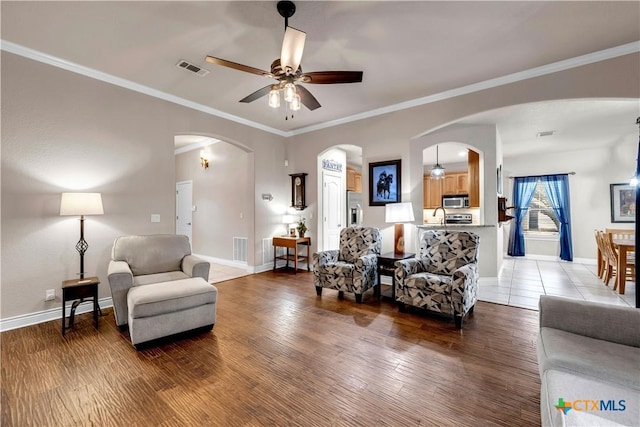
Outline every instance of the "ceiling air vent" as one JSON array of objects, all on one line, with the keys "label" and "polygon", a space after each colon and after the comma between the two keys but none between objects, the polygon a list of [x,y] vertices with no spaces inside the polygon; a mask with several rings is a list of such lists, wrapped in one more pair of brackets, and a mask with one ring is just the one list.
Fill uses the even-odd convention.
[{"label": "ceiling air vent", "polygon": [[203,76],[207,75],[210,71],[193,64],[185,60],[180,60],[176,65],[177,67],[185,69],[190,71],[202,77]]},{"label": "ceiling air vent", "polygon": [[551,130],[549,131],[542,131],[537,133],[537,137],[539,138],[541,137],[545,137],[554,135],[555,131]]}]

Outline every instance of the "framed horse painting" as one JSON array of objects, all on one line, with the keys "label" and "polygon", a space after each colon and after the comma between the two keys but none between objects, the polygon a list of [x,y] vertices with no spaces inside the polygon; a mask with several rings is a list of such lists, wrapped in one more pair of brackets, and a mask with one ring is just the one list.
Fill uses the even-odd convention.
[{"label": "framed horse painting", "polygon": [[399,203],[401,196],[401,159],[396,160],[370,163],[369,164],[369,206],[383,206],[389,203]]}]

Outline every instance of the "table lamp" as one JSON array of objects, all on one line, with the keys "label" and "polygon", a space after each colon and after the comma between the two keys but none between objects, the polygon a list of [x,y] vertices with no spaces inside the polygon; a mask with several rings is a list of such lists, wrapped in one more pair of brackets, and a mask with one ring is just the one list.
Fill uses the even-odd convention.
[{"label": "table lamp", "polygon": [[296,222],[296,221],[293,215],[285,214],[282,219],[282,223],[287,225],[286,226],[286,235],[289,236],[293,237],[290,231],[290,226],[291,224]]},{"label": "table lamp", "polygon": [[411,222],[415,220],[413,211],[412,202],[405,202],[403,203],[394,203],[386,204],[385,217],[385,223],[395,223],[394,242],[394,253],[401,256],[404,252],[404,222]]},{"label": "table lamp", "polygon": [[75,246],[80,255],[80,279],[84,279],[84,255],[88,248],[88,244],[84,239],[84,215],[104,215],[103,207],[100,193],[62,193],[60,211],[60,216],[80,216],[80,239]]}]

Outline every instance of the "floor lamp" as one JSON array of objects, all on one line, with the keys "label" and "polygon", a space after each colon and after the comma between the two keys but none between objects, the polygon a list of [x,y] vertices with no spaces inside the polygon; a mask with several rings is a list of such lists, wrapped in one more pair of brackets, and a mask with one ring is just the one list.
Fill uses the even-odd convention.
[{"label": "floor lamp", "polygon": [[80,279],[84,279],[84,255],[88,248],[88,244],[84,238],[84,215],[104,215],[103,207],[100,193],[62,193],[60,211],[60,216],[80,216],[80,239],[75,246],[80,255]]},{"label": "floor lamp", "polygon": [[403,203],[391,203],[385,205],[385,222],[390,223],[395,223],[394,242],[394,253],[397,255],[403,255],[405,250],[404,239],[404,222],[411,222],[415,220],[413,211],[412,202],[405,202]]}]

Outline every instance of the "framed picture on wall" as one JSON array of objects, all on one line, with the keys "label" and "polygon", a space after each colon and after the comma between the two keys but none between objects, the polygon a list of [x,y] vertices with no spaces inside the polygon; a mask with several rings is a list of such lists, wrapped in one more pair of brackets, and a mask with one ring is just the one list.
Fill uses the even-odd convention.
[{"label": "framed picture on wall", "polygon": [[611,223],[631,223],[635,222],[635,212],[636,208],[635,203],[635,196],[636,188],[626,183],[620,183],[616,184],[610,184],[611,217]]},{"label": "framed picture on wall", "polygon": [[389,203],[399,203],[401,195],[401,159],[396,160],[370,163],[369,164],[369,206],[383,206]]}]

